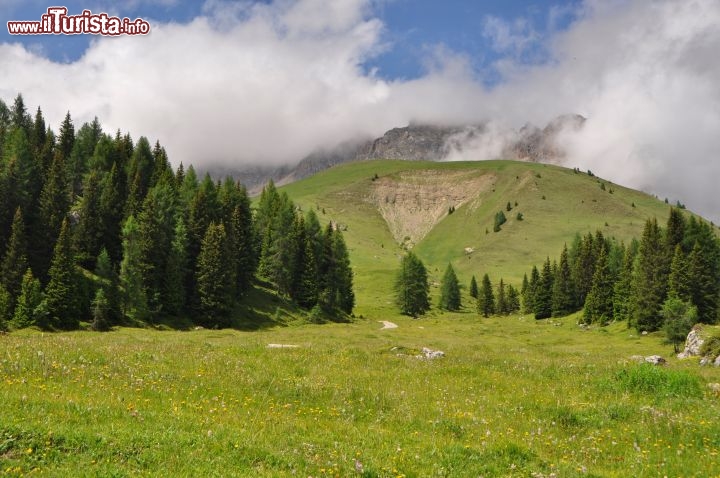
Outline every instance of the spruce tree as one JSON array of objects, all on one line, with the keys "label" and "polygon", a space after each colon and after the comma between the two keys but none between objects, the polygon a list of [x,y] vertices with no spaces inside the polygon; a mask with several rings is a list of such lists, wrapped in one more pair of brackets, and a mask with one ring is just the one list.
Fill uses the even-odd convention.
[{"label": "spruce tree", "polygon": [[13,327],[17,329],[25,328],[35,325],[41,325],[36,322],[37,317],[36,310],[42,301],[42,290],[40,282],[34,277],[30,268],[28,268],[23,277],[19,296],[16,304],[12,321]]},{"label": "spruce tree", "polygon": [[14,304],[16,299],[20,293],[21,285],[24,275],[28,267],[28,262],[26,252],[26,235],[22,212],[19,207],[15,212],[11,232],[10,238],[0,269],[0,282],[11,297],[11,304]]},{"label": "spruce tree", "polygon": [[[471,278],[469,290],[469,294],[473,299],[477,300],[479,292],[478,285],[474,274]],[[524,278],[527,280],[527,277]]]},{"label": "spruce tree", "polygon": [[674,347],[675,354],[680,351],[680,347],[685,341],[690,331],[697,321],[698,317],[697,307],[688,302],[684,301],[676,296],[669,296],[661,308],[661,315],[663,319],[663,328],[666,334],[668,340]]},{"label": "spruce tree", "polygon": [[441,295],[439,303],[439,308],[449,311],[456,311],[460,310],[461,302],[459,283],[452,265],[449,263],[443,276],[441,284]]},{"label": "spruce tree", "polygon": [[148,305],[146,293],[143,283],[144,266],[142,260],[141,238],[139,228],[134,216],[130,215],[123,226],[122,231],[123,256],[120,268],[120,282],[124,292],[122,300],[124,315],[132,319],[141,321],[148,318]]},{"label": "spruce tree", "polygon": [[50,268],[48,273],[49,279],[45,292],[46,307],[50,326],[57,329],[68,330],[76,329],[79,323],[77,306],[78,302],[77,277],[70,240],[70,235],[68,222],[65,218],[62,223],[59,236],[56,242]]},{"label": "spruce tree", "polygon": [[623,321],[627,320],[629,325],[633,317],[634,289],[635,280],[634,275],[634,268],[636,253],[636,248],[632,246],[626,249],[621,270],[613,288],[613,316],[614,320]]},{"label": "spruce tree", "polygon": [[70,207],[69,194],[69,189],[65,174],[64,163],[61,155],[56,155],[51,164],[47,179],[40,194],[39,205],[39,222],[40,228],[31,237],[31,243],[34,252],[30,256],[31,266],[42,282],[46,277],[52,255],[53,246],[60,232],[62,222],[66,217]]},{"label": "spruce tree", "polygon": [[201,318],[202,323],[207,327],[216,328],[226,327],[230,325],[230,313],[233,307],[233,289],[231,281],[232,273],[232,265],[226,261],[227,253],[226,233],[223,225],[211,223],[203,239],[197,262],[197,281]]},{"label": "spruce tree", "polygon": [[423,314],[430,309],[429,294],[429,287],[426,269],[421,260],[411,251],[402,258],[399,271],[395,283],[396,301],[402,314],[416,317]]},{"label": "spruce tree", "polygon": [[687,270],[690,287],[690,297],[692,304],[697,307],[698,321],[711,324],[716,322],[718,310],[718,286],[719,278],[715,271],[717,258],[712,250],[703,247],[700,242],[696,242],[687,259]]},{"label": "spruce tree", "polygon": [[688,264],[685,255],[682,250],[681,243],[676,243],[671,265],[668,283],[668,297],[678,298],[683,301],[691,301],[692,295],[692,286],[688,269]]},{"label": "spruce tree", "polygon": [[684,239],[686,224],[685,218],[681,210],[673,207],[670,210],[665,237],[667,252],[670,255],[674,254],[676,246],[682,244]]},{"label": "spruce tree", "polygon": [[514,313],[520,311],[520,294],[516,288],[512,285],[508,285],[507,298],[508,309],[508,313]]},{"label": "spruce tree", "polygon": [[74,227],[73,242],[74,248],[76,252],[78,262],[84,267],[90,269],[94,266],[94,262],[102,247],[103,235],[103,225],[102,210],[100,204],[100,181],[99,174],[95,171],[91,171],[85,179],[83,190],[83,194],[78,212],[79,217],[77,225]]},{"label": "spruce tree", "polygon": [[537,320],[549,318],[552,316],[552,296],[554,277],[549,257],[548,257],[542,268],[534,298],[534,307],[535,319]]},{"label": "spruce tree", "polygon": [[119,171],[117,162],[113,162],[109,172],[105,176],[102,182],[99,204],[102,239],[101,241],[102,245],[107,251],[114,263],[119,263],[121,259],[122,244],[121,243],[121,228],[123,221],[123,217],[125,206],[125,199],[126,189],[125,176]]},{"label": "spruce tree", "polygon": [[496,313],[500,315],[507,315],[509,312],[509,305],[507,299],[505,283],[501,277],[498,287],[496,305]]},{"label": "spruce tree", "polygon": [[533,266],[531,273],[531,277],[525,290],[522,297],[523,307],[523,313],[534,313],[535,309],[535,298],[536,294],[540,281],[540,275],[537,266]]},{"label": "spruce tree", "polygon": [[573,277],[576,290],[576,299],[575,303],[581,306],[585,303],[585,299],[592,285],[592,278],[594,274],[594,268],[597,261],[597,257],[598,247],[595,239],[592,234],[588,233],[581,241],[573,269]]},{"label": "spruce tree", "polygon": [[555,276],[553,284],[552,303],[552,315],[555,317],[565,316],[575,311],[575,301],[576,295],[573,278],[571,272],[569,261],[567,246],[564,246],[561,254],[557,272]]},{"label": "spruce tree", "polygon": [[607,254],[604,248],[600,251],[593,278],[593,282],[585,303],[583,319],[586,324],[595,323],[602,325],[606,325],[613,317],[613,282]]},{"label": "spruce tree", "polygon": [[348,251],[341,231],[337,230],[333,236],[333,261],[335,270],[331,275],[336,281],[337,298],[336,303],[338,308],[343,312],[347,314],[351,314],[355,304],[355,297],[353,287],[353,273],[350,262]]},{"label": "spruce tree", "polygon": [[639,331],[654,331],[659,329],[662,324],[660,310],[666,297],[667,290],[668,264],[665,244],[657,220],[653,219],[646,222],[640,246],[637,273],[635,283],[634,311],[633,324]]},{"label": "spruce tree", "polygon": [[95,274],[99,277],[100,288],[103,289],[104,299],[107,302],[106,307],[106,318],[109,325],[116,325],[120,323],[122,319],[121,302],[119,284],[119,278],[109,254],[105,248],[103,248],[95,261],[96,263]]},{"label": "spruce tree", "polygon": [[495,313],[495,298],[491,282],[488,274],[484,274],[481,284],[478,297],[477,304],[478,313],[482,314],[486,318]]},{"label": "spruce tree", "polygon": [[105,296],[105,292],[103,288],[98,288],[92,303],[92,313],[93,321],[91,326],[94,331],[106,331],[110,330],[109,309],[108,301]]}]

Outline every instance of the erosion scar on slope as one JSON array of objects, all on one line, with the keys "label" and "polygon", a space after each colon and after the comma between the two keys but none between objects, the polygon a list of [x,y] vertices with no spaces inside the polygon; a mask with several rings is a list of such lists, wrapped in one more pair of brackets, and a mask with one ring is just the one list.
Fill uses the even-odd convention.
[{"label": "erosion scar on slope", "polygon": [[491,189],[496,178],[494,174],[479,174],[475,171],[459,171],[455,172],[428,170],[403,172],[397,175],[377,179],[373,184],[368,200],[375,205],[386,222],[392,235],[397,242],[415,244],[424,238],[440,220],[447,216],[450,207],[458,208],[485,190]]}]

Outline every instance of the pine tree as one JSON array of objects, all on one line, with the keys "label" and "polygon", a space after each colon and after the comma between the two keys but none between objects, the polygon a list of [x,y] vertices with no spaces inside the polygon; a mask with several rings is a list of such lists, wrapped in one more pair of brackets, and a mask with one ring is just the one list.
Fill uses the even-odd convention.
[{"label": "pine tree", "polygon": [[102,182],[99,204],[102,236],[102,245],[107,251],[113,262],[119,263],[121,259],[122,246],[121,241],[121,230],[122,222],[125,206],[125,195],[126,187],[124,174],[119,173],[117,162],[113,162],[108,174],[106,174]]},{"label": "pine tree", "polygon": [[106,302],[106,318],[109,325],[116,325],[120,323],[122,319],[121,302],[119,286],[119,277],[113,265],[109,254],[105,248],[103,248],[95,261],[96,263],[95,274],[99,277],[100,288],[103,289],[104,299]]},{"label": "pine tree", "polygon": [[64,166],[69,161],[75,139],[75,135],[74,126],[69,111],[68,111],[60,128],[57,147],[57,156],[61,161]]},{"label": "pine tree", "polygon": [[109,309],[108,301],[105,296],[104,288],[99,288],[96,292],[92,305],[92,314],[93,320],[92,325],[92,329],[96,331],[106,331],[110,330]]},{"label": "pine tree", "polygon": [[232,265],[225,260],[227,254],[226,233],[223,225],[211,223],[203,239],[197,262],[197,283],[202,323],[207,327],[218,328],[230,326],[230,320],[229,316],[233,306],[233,289],[231,281],[232,273]]},{"label": "pine tree", "polygon": [[351,314],[355,304],[355,297],[353,287],[353,274],[347,249],[342,233],[338,229],[333,236],[333,254],[335,271],[330,275],[335,278],[337,294],[336,304],[341,311],[347,314]]},{"label": "pine tree", "polygon": [[124,315],[140,322],[148,317],[148,309],[147,296],[143,284],[143,269],[140,231],[134,216],[130,215],[125,222],[122,231],[123,257],[120,269],[120,282],[124,291],[122,302]]},{"label": "pine tree", "polygon": [[318,300],[318,279],[317,262],[315,258],[311,244],[306,235],[307,233],[303,217],[299,216],[296,221],[294,236],[297,242],[295,248],[296,252],[296,256],[293,262],[293,284],[291,290],[291,297],[303,308],[310,309],[316,305]]},{"label": "pine tree", "polygon": [[667,228],[665,236],[666,247],[668,254],[674,254],[676,246],[682,244],[684,238],[686,226],[685,218],[680,209],[675,208],[671,208],[667,224]]},{"label": "pine tree", "polygon": [[45,297],[50,327],[65,330],[76,329],[79,325],[77,305],[78,301],[77,284],[77,276],[71,247],[68,221],[64,219],[61,225],[60,233],[54,248],[54,252],[49,271],[49,281],[45,291]]},{"label": "pine tree", "polygon": [[488,274],[485,274],[482,279],[477,304],[478,313],[482,314],[486,318],[495,313],[495,299],[493,289]]},{"label": "pine tree", "polygon": [[666,248],[656,219],[646,221],[646,223],[640,245],[637,273],[635,283],[634,308],[633,325],[640,331],[654,331],[659,329],[662,324],[660,309],[666,297],[667,288],[668,268]]},{"label": "pine tree", "polygon": [[531,273],[531,277],[525,290],[522,297],[523,307],[524,313],[534,313],[535,309],[535,298],[536,294],[540,281],[540,275],[538,270],[536,266],[533,266]]},{"label": "pine tree", "polygon": [[680,352],[680,345],[684,343],[688,334],[697,321],[698,317],[697,308],[690,303],[682,300],[676,296],[670,296],[663,304],[661,311],[661,315],[663,319],[663,328],[666,334],[668,341],[673,344],[675,353]]},{"label": "pine tree", "polygon": [[39,325],[36,320],[37,319],[36,310],[42,301],[42,291],[40,282],[34,277],[30,268],[28,268],[23,277],[19,295],[12,320],[12,324],[14,328],[19,329],[29,327],[35,325]]},{"label": "pine tree", "polygon": [[613,319],[620,321],[627,320],[629,324],[633,316],[633,303],[635,278],[634,277],[634,267],[637,247],[632,245],[626,249],[621,270],[613,289]]},{"label": "pine tree", "polygon": [[78,222],[74,229],[73,242],[74,248],[77,254],[77,260],[83,267],[91,269],[96,258],[102,248],[103,232],[103,224],[102,211],[100,205],[100,180],[99,175],[95,170],[88,174],[84,183],[83,194],[78,212],[79,216]]},{"label": "pine tree", "polygon": [[52,254],[52,248],[60,232],[61,225],[67,214],[70,206],[68,185],[65,175],[64,163],[61,155],[56,155],[51,164],[47,179],[40,195],[38,224],[42,227],[31,236],[33,252],[30,257],[33,270],[42,281],[46,278]]},{"label": "pine tree", "polygon": [[567,246],[564,246],[561,254],[557,272],[553,282],[552,303],[552,315],[555,317],[565,316],[575,311],[575,301],[576,293],[570,267]]},{"label": "pine tree", "polygon": [[395,283],[396,301],[402,314],[416,317],[423,314],[430,309],[429,294],[429,287],[426,269],[421,260],[411,251],[402,258],[399,271]]},{"label": "pine tree", "polygon": [[461,304],[461,299],[458,279],[451,264],[448,264],[441,283],[441,295],[439,304],[439,308],[450,311],[456,311],[460,310]]},{"label": "pine tree", "polygon": [[497,314],[502,315],[507,315],[509,312],[509,307],[506,294],[506,289],[505,284],[503,279],[501,277],[498,287],[496,305],[496,310]]},{"label": "pine tree", "polygon": [[478,285],[475,277],[474,274],[471,278],[469,290],[469,294],[473,299],[477,300],[479,292]]},{"label": "pine tree", "polygon": [[592,234],[588,233],[581,241],[573,269],[573,278],[576,290],[576,299],[575,303],[581,306],[585,303],[585,299],[592,285],[592,279],[597,258],[598,247]]},{"label": "pine tree", "polygon": [[586,299],[584,311],[583,319],[586,324],[595,323],[602,325],[606,325],[613,317],[613,282],[609,267],[608,257],[605,249],[601,249],[595,269],[592,286]]},{"label": "pine tree", "polygon": [[12,226],[10,239],[0,269],[0,282],[11,297],[11,312],[16,299],[20,293],[21,285],[23,277],[28,267],[26,251],[26,240],[25,229],[22,212],[19,207],[15,212]]},{"label": "pine tree", "polygon": [[516,288],[512,285],[508,285],[507,299],[508,309],[508,313],[514,313],[520,311],[520,294]]},{"label": "pine tree", "polygon": [[717,320],[718,306],[718,284],[719,280],[716,270],[716,265],[717,257],[712,249],[702,246],[700,242],[696,242],[687,259],[687,269],[690,286],[690,297],[692,304],[697,307],[698,321],[712,324]]},{"label": "pine tree", "polygon": [[670,269],[668,284],[668,297],[678,298],[683,301],[691,301],[692,295],[691,293],[692,289],[687,261],[681,247],[681,243],[678,242],[675,247]]},{"label": "pine tree", "polygon": [[539,279],[534,299],[534,307],[535,319],[537,320],[549,318],[552,316],[552,303],[553,279],[554,277],[549,256],[543,266],[542,272]]}]

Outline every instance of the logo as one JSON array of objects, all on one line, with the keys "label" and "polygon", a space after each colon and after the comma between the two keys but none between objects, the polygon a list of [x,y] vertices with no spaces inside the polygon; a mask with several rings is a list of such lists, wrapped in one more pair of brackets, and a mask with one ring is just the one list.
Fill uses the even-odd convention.
[{"label": "logo", "polygon": [[7,21],[9,35],[46,35],[50,34],[63,35],[87,34],[108,36],[131,35],[147,35],[150,31],[150,24],[145,20],[138,18],[134,20],[127,18],[112,17],[105,13],[95,14],[86,9],[80,15],[68,15],[67,7],[49,7],[46,14],[41,15],[41,21]]}]

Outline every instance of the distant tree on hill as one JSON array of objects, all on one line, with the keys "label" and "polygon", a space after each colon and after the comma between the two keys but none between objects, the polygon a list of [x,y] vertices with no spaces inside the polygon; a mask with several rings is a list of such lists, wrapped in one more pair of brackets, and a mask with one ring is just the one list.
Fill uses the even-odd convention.
[{"label": "distant tree on hill", "polygon": [[485,274],[482,280],[477,302],[477,308],[479,313],[486,317],[488,317],[495,313],[495,299],[493,289],[488,274]]},{"label": "distant tree on hill", "polygon": [[473,299],[477,299],[479,294],[478,285],[475,277],[474,274],[471,278],[469,290],[469,294]]},{"label": "distant tree on hill", "polygon": [[402,313],[409,316],[416,317],[423,314],[430,309],[429,294],[429,287],[426,269],[421,260],[411,251],[402,258],[400,268],[395,283],[396,301]]},{"label": "distant tree on hill", "polygon": [[495,312],[500,315],[507,315],[509,312],[509,305],[507,299],[506,291],[506,287],[503,279],[501,278],[497,288],[496,301],[495,308]]},{"label": "distant tree on hill", "polygon": [[508,285],[507,298],[507,303],[508,313],[512,314],[520,310],[520,295],[518,291],[512,284]]},{"label": "distant tree on hill", "polygon": [[458,311],[461,306],[461,300],[459,284],[456,274],[451,264],[448,264],[441,283],[441,294],[439,306],[442,309],[450,311]]},{"label": "distant tree on hill", "polygon": [[501,211],[499,211],[495,216],[493,231],[495,232],[499,232],[501,230],[501,226],[507,221],[505,214]]}]

